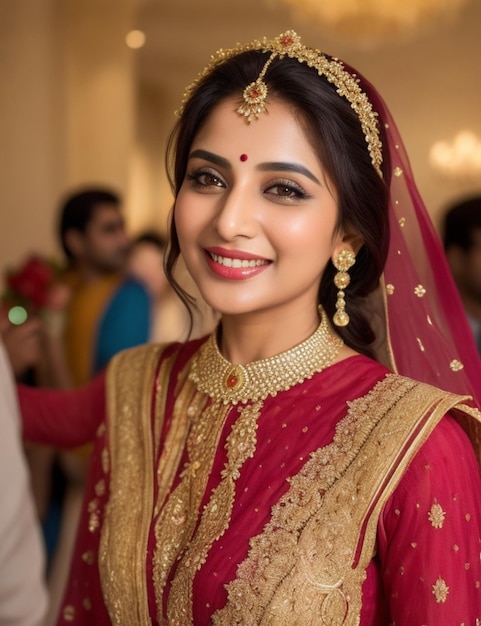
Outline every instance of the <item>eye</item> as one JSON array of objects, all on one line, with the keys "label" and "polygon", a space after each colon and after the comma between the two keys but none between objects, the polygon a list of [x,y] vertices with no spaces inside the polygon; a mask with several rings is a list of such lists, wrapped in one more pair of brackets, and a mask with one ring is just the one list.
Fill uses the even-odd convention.
[{"label": "eye", "polygon": [[220,175],[213,171],[206,169],[198,169],[188,173],[186,176],[187,180],[191,181],[194,188],[207,191],[213,188],[225,188],[226,184]]},{"label": "eye", "polygon": [[280,198],[278,199],[297,200],[302,200],[311,197],[300,185],[292,181],[285,180],[281,180],[271,184],[266,188],[265,193]]}]

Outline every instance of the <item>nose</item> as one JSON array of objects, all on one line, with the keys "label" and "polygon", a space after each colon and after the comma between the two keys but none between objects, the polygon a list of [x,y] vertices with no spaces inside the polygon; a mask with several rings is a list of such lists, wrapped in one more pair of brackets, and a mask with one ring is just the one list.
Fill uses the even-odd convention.
[{"label": "nose", "polygon": [[255,200],[245,190],[239,189],[232,189],[226,194],[222,195],[219,201],[218,211],[214,220],[214,228],[221,238],[227,241],[233,240],[239,237],[250,238],[254,237],[258,229],[258,218]]}]

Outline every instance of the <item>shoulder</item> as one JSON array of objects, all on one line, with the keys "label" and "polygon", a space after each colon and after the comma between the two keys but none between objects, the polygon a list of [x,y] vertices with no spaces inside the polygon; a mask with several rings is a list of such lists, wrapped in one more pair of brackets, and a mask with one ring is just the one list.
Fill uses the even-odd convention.
[{"label": "shoulder", "polygon": [[133,277],[128,276],[123,280],[122,280],[114,294],[113,299],[118,301],[120,300],[124,301],[131,300],[139,301],[140,300],[150,301],[150,296],[145,286],[138,280]]},{"label": "shoulder", "polygon": [[168,359],[179,363],[180,366],[185,365],[193,356],[204,342],[206,341],[207,337],[203,337],[191,341],[160,344],[145,344],[124,350],[115,355],[108,368],[131,367],[137,363],[158,362]]}]

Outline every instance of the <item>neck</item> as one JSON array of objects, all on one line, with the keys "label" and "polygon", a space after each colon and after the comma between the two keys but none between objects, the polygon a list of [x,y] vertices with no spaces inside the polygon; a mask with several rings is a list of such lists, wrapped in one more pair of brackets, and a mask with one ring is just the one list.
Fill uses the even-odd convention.
[{"label": "neck", "polygon": [[219,344],[221,352],[226,359],[234,364],[243,364],[267,358],[283,352],[300,343],[312,335],[319,325],[320,317],[317,306],[288,312],[284,310],[268,311],[245,315],[223,315],[221,322],[221,335]]}]

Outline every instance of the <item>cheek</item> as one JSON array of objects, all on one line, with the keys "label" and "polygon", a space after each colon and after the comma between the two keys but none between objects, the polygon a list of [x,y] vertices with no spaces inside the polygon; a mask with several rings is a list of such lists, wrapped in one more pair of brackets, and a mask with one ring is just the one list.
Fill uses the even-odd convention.
[{"label": "cheek", "polygon": [[174,207],[174,222],[179,242],[183,241],[188,234],[191,226],[192,220],[189,220],[187,216],[188,214],[186,204],[180,195]]},{"label": "cheek", "polygon": [[273,233],[278,243],[278,248],[282,248],[287,253],[292,252],[295,256],[302,255],[311,259],[315,259],[323,263],[325,259],[330,257],[335,244],[333,235],[334,229],[334,222],[323,220],[318,220],[300,218],[288,220],[284,223],[278,222],[277,232]]}]

